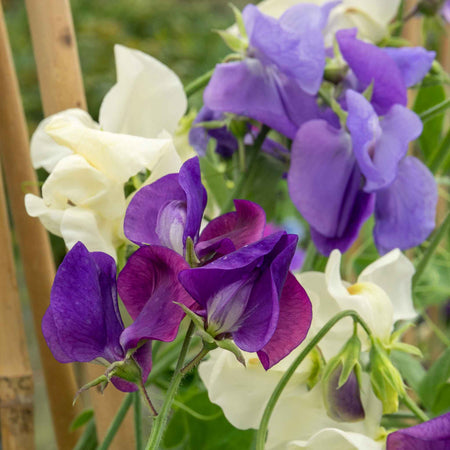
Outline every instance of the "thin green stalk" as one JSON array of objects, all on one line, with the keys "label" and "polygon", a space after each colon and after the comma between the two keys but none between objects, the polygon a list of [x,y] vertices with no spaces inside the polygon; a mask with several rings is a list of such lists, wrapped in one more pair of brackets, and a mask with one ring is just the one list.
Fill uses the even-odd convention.
[{"label": "thin green stalk", "polygon": [[421,277],[425,271],[425,270],[440,242],[447,233],[450,227],[450,213],[448,213],[445,219],[439,228],[435,231],[434,235],[431,240],[429,245],[424,254],[422,258],[416,267],[416,270],[412,280],[413,286],[416,286]]},{"label": "thin green stalk", "polygon": [[214,69],[212,69],[199,77],[186,86],[185,89],[186,96],[189,97],[191,96],[206,86],[213,75]]},{"label": "thin green stalk", "polygon": [[227,202],[221,210],[221,214],[228,212],[233,208],[234,199],[239,198],[244,187],[249,177],[249,174],[257,160],[260,152],[261,147],[267,135],[270,130],[270,128],[265,125],[263,125],[252,147],[252,150],[246,170],[247,171],[241,172],[240,176]]},{"label": "thin green stalk", "polygon": [[133,394],[127,394],[120,407],[110,426],[107,431],[106,435],[103,441],[100,445],[97,450],[107,450],[109,446],[114,438],[124,419],[130,407],[133,402]]},{"label": "thin green stalk", "polygon": [[208,348],[203,347],[199,353],[187,364],[180,370],[183,375],[185,375],[190,372],[193,368],[197,366],[200,362],[209,352]]},{"label": "thin green stalk", "polygon": [[429,120],[430,120],[436,116],[444,113],[446,109],[450,108],[450,98],[420,113],[419,116],[423,123]]},{"label": "thin green stalk", "polygon": [[423,422],[430,420],[429,418],[418,406],[406,393],[405,396],[401,397],[402,402],[407,406],[410,411],[413,412],[416,417]]},{"label": "thin green stalk", "polygon": [[136,450],[141,450],[143,446],[142,443],[142,424],[141,399],[138,391],[133,393],[134,399],[134,428],[135,432]]},{"label": "thin green stalk", "polygon": [[73,450],[85,450],[96,449],[97,445],[96,426],[94,417],[87,424],[83,433],[77,442]]},{"label": "thin green stalk", "polygon": [[354,310],[346,310],[336,315],[327,322],[308,344],[305,348],[289,367],[280,380],[272,393],[264,411],[257,434],[256,450],[264,450],[264,447],[267,431],[269,421],[274,408],[282,392],[297,368],[303,361],[306,357],[316,346],[337,322],[346,317],[351,317],[360,324],[366,333],[370,336],[371,332],[368,326]]},{"label": "thin green stalk", "polygon": [[443,167],[448,156],[448,151],[450,148],[450,129],[440,144],[432,154],[431,154],[429,163],[428,165],[430,170],[435,174],[439,172]]},{"label": "thin green stalk", "polygon": [[173,376],[165,397],[161,410],[159,414],[154,421],[151,433],[146,446],[146,450],[157,450],[161,442],[165,428],[168,416],[170,412],[173,401],[183,375],[181,371],[189,346],[191,337],[195,327],[193,322],[191,321],[187,331],[185,337],[179,356]]}]

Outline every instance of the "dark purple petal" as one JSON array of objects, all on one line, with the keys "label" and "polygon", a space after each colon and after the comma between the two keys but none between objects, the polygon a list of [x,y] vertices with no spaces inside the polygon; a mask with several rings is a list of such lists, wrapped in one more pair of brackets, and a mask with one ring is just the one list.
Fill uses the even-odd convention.
[{"label": "dark purple petal", "polygon": [[353,422],[365,419],[365,412],[361,400],[359,383],[353,370],[346,382],[339,388],[339,379],[342,372],[342,365],[339,365],[331,374],[324,387],[325,401],[327,408],[328,415],[334,420],[340,422]]},{"label": "dark purple petal", "polygon": [[432,174],[419,160],[413,157],[406,157],[399,165],[397,178],[389,187],[376,193],[374,238],[377,248],[382,255],[395,248],[399,248],[403,250],[419,245],[424,241],[435,227],[435,214],[438,195],[436,183]]},{"label": "dark purple petal", "polygon": [[197,254],[201,258],[213,252],[219,257],[238,249],[246,245],[257,241],[262,238],[265,225],[265,214],[263,209],[257,204],[247,200],[234,200],[236,211],[224,214],[211,221],[205,228],[201,234],[199,241],[196,247]]},{"label": "dark purple petal", "polygon": [[207,198],[207,194],[205,189],[201,182],[201,177],[200,166],[198,157],[190,159],[183,164],[179,173],[179,184],[184,191],[186,196],[187,210],[186,224],[183,236],[183,242],[186,242],[187,237],[191,237],[194,242],[197,241],[203,215],[206,206]]},{"label": "dark purple petal", "polygon": [[130,258],[118,277],[118,286],[119,294],[130,315],[134,320],[133,324],[125,329],[120,338],[121,343],[125,350],[136,347],[142,339],[151,339],[165,341],[172,341],[176,336],[179,325],[184,316],[184,311],[173,302],[183,303],[190,308],[194,307],[194,302],[178,281],[178,273],[189,267],[185,260],[178,254],[168,248],[157,246],[149,246],[138,249]]},{"label": "dark purple petal", "polygon": [[200,170],[198,158],[192,158],[184,163],[180,170],[179,174],[170,174],[139,190],[132,199],[125,215],[124,228],[125,235],[133,242],[139,245],[149,244],[154,245],[163,245],[182,253],[188,235],[196,242],[206,202],[206,191],[201,183]]},{"label": "dark purple petal", "polygon": [[403,77],[405,83],[407,87],[411,87],[421,82],[422,80],[429,71],[431,67],[436,54],[434,51],[428,51],[421,47],[405,47],[401,48],[385,48],[383,49],[396,63]]},{"label": "dark purple petal", "polygon": [[450,446],[450,412],[448,413],[412,427],[398,430],[388,435],[387,440],[387,450],[447,450]]},{"label": "dark purple petal", "polygon": [[361,94],[349,89],[346,94],[346,99],[348,110],[347,126],[351,134],[354,153],[360,169],[366,180],[364,190],[369,193],[388,186],[396,177],[398,164],[407,153],[409,143],[420,135],[422,130],[422,123],[416,114],[401,105],[394,105],[380,122],[377,115],[369,102]]},{"label": "dark purple petal", "polygon": [[307,123],[301,127],[292,145],[291,164],[288,175],[288,184],[290,196],[295,206],[310,225],[323,235],[331,237],[339,235],[341,231],[341,223],[347,224],[351,212],[351,208],[346,208],[346,204],[356,196],[356,192],[349,192],[348,186],[356,167],[356,162],[352,152],[350,137],[347,133],[332,127],[324,121],[316,120]]},{"label": "dark purple petal", "polygon": [[362,90],[366,89],[373,81],[373,93],[371,102],[378,114],[383,115],[395,104],[406,106],[407,102],[407,89],[401,72],[394,60],[382,49],[372,44],[366,43],[356,39],[357,29],[341,30],[336,33],[336,37],[342,54],[349,66],[360,82]]},{"label": "dark purple petal", "polygon": [[311,303],[305,291],[292,274],[288,273],[281,295],[279,303],[280,309],[277,326],[274,333],[269,341],[262,349],[258,351],[258,356],[263,366],[266,370],[273,366],[286,356],[304,340],[308,332],[312,318],[312,310]]},{"label": "dark purple petal", "polygon": [[110,362],[120,360],[125,356],[119,342],[119,338],[124,326],[118,313],[115,275],[116,271],[114,259],[107,255],[99,253],[89,253],[82,243],[77,243],[66,256],[57,271],[51,293],[50,305],[43,319],[42,330],[45,338],[56,359],[62,362],[69,362],[73,361],[88,362],[98,358],[103,358]]},{"label": "dark purple petal", "polygon": [[183,190],[178,183],[178,174],[169,174],[149,185],[143,187],[136,192],[127,209],[124,222],[124,232],[126,237],[131,241],[139,245],[150,244],[160,245],[160,238],[157,233],[158,216],[161,209],[168,205],[172,201],[186,202],[186,196]]}]

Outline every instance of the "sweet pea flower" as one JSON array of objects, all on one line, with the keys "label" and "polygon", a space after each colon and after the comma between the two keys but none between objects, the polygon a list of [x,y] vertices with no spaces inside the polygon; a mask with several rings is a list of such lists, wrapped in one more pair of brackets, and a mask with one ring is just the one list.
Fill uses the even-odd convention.
[{"label": "sweet pea flower", "polygon": [[411,156],[406,156],[409,143],[420,135],[422,128],[420,120],[413,112],[398,104],[394,104],[385,116],[380,119],[371,104],[361,94],[349,89],[345,98],[348,112],[347,123],[348,131],[336,128],[323,120],[310,121],[301,127],[293,143],[288,182],[291,199],[311,227],[311,235],[319,251],[327,256],[335,248],[346,251],[356,238],[362,225],[374,211],[375,215],[374,237],[376,245],[381,254],[395,248],[406,249],[422,243],[434,228],[437,188],[433,175],[419,160]]},{"label": "sweet pea flower", "polygon": [[186,262],[172,251],[162,248],[146,249],[144,257],[151,262],[146,271],[129,274],[134,268],[126,267],[123,277],[126,281],[135,276],[147,279],[148,285],[145,296],[135,300],[127,287],[127,282],[123,283],[121,294],[124,304],[135,322],[125,329],[119,312],[116,282],[116,266],[113,258],[104,253],[98,252],[90,253],[80,241],[68,253],[58,269],[51,293],[50,305],[43,318],[42,331],[45,339],[55,358],[61,363],[76,362],[99,362],[107,367],[112,381],[118,389],[127,392],[136,390],[137,386],[145,382],[151,369],[151,340],[171,341],[175,338],[179,324],[184,316],[182,311],[172,300],[191,306],[193,302],[180,285],[177,279],[177,272],[187,267]]},{"label": "sweet pea flower", "polygon": [[125,241],[121,230],[127,202],[122,188],[129,178],[143,171],[151,171],[148,183],[179,169],[181,162],[173,145],[171,136],[186,108],[187,102],[180,80],[172,71],[154,58],[139,51],[115,46],[118,82],[107,94],[101,106],[99,124],[93,121],[87,113],[78,109],[63,111],[47,118],[38,127],[31,140],[31,154],[34,167],[46,169],[50,174],[42,189],[42,198],[29,194],[25,198],[26,210],[31,216],[38,217],[51,232],[63,237],[68,248],[82,240],[90,250],[104,251],[116,258],[116,248]]},{"label": "sweet pea flower", "polygon": [[296,247],[297,237],[280,232],[243,247],[204,266],[180,272],[179,277],[181,283],[199,305],[200,315],[204,317],[206,332],[216,339],[232,338],[235,344],[243,351],[257,352],[263,366],[267,370],[286,356],[305,338],[311,321],[311,308],[309,299],[301,286],[288,271]]},{"label": "sweet pea flower", "polygon": [[443,5],[440,12],[444,19],[447,23],[450,23],[450,0],[446,0]]},{"label": "sweet pea flower", "polygon": [[412,427],[398,430],[388,435],[386,449],[389,450],[444,450],[449,448],[450,444],[450,412],[448,413]]},{"label": "sweet pea flower", "polygon": [[213,75],[204,93],[204,103],[211,111],[233,113],[254,119],[267,125],[292,139],[299,126],[306,121],[318,116],[319,110],[314,95],[319,91],[325,66],[325,49],[322,32],[330,10],[336,2],[321,7],[310,5],[297,5],[289,9],[278,19],[264,15],[253,5],[246,6],[242,15],[248,40],[248,48],[243,56],[244,60],[217,65]]},{"label": "sweet pea flower", "polygon": [[[327,46],[331,46],[334,38],[334,34],[339,30],[357,27],[360,38],[367,41],[377,43],[383,39],[388,33],[388,25],[394,19],[400,5],[400,0],[379,0],[375,1],[359,0],[342,0],[339,4],[332,9],[324,31],[325,41]],[[275,17],[279,17],[289,8],[298,4],[308,3],[322,6],[330,0],[265,0],[258,3],[258,8],[264,13]]]}]

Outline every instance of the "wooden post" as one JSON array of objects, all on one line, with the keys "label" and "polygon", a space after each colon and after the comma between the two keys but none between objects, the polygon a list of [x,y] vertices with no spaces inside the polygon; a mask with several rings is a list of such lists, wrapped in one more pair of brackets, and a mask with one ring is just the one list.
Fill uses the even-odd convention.
[{"label": "wooden post", "polygon": [[27,216],[24,205],[24,186],[26,182],[26,191],[38,194],[39,190],[36,176],[31,164],[28,141],[28,133],[12,57],[2,9],[0,4],[0,90],[1,94],[0,111],[0,152],[5,175],[14,223],[24,267],[25,277],[32,307],[33,316],[44,374],[46,381],[57,442],[60,449],[72,449],[78,437],[76,433],[69,433],[69,426],[80,409],[72,407],[73,396],[77,389],[71,366],[59,364],[54,358],[47,346],[41,332],[41,319],[49,303],[50,293],[55,271],[51,249],[47,233],[37,220]]},{"label": "wooden post", "polygon": [[12,247],[3,182],[0,168],[0,290],[0,412],[1,434],[1,447],[6,450],[34,449],[33,398],[33,378],[28,355],[15,271]]},{"label": "wooden post", "polygon": [[[45,116],[70,108],[76,107],[86,109],[86,103],[74,30],[69,1],[65,0],[26,0],[26,5],[36,61],[41,94]],[[123,400],[124,394],[109,386],[102,396],[91,390],[91,399],[95,412],[98,438],[102,440],[106,433],[111,422]],[[119,430],[110,446],[110,450],[129,448],[134,447],[134,438],[131,409],[123,425]],[[102,373],[97,366],[87,365],[87,375],[89,379],[94,379]]]}]

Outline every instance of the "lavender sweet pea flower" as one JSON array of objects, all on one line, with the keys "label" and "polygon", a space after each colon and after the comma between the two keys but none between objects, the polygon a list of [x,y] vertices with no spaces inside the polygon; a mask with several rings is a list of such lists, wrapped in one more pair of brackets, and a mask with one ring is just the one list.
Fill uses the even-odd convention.
[{"label": "lavender sweet pea flower", "polygon": [[428,421],[412,427],[398,430],[388,435],[386,447],[387,450],[447,450],[450,446],[450,413],[448,413]]},{"label": "lavender sweet pea flower", "polygon": [[190,237],[195,243],[198,238],[199,231],[207,197],[206,191],[201,182],[200,168],[198,158],[192,158],[184,163],[178,174],[170,174],[137,191],[130,204],[125,215],[124,230],[126,237],[140,246],[147,244],[164,246],[170,248],[183,256],[187,238]]},{"label": "lavender sweet pea flower", "polygon": [[447,23],[450,23],[450,0],[446,0],[443,5],[441,9],[441,13],[444,19]]},{"label": "lavender sweet pea flower", "polygon": [[407,102],[407,88],[420,82],[430,69],[435,56],[435,52],[427,51],[421,47],[411,48],[380,48],[372,44],[361,41],[356,38],[357,32],[357,29],[341,30],[336,33],[336,38],[342,55],[356,78],[357,82],[352,88],[362,92],[373,82],[373,92],[371,102],[376,112],[380,115],[388,113],[392,106],[396,104],[406,106]]},{"label": "lavender sweet pea flower", "polygon": [[204,93],[204,101],[206,106],[214,111],[229,112],[248,117],[265,124],[292,139],[300,125],[320,114],[314,95],[319,91],[325,66],[325,50],[322,31],[326,24],[329,12],[337,2],[332,2],[322,7],[308,4],[298,4],[289,9],[278,19],[263,15],[254,5],[248,5],[243,12],[243,19],[248,37],[249,45],[245,58],[241,61],[217,65],[211,80]]},{"label": "lavender sweet pea flower", "polygon": [[406,157],[409,142],[420,136],[422,125],[416,114],[397,104],[393,106],[384,117],[379,119],[373,107],[363,96],[349,89],[346,94],[348,113],[347,125],[350,135],[343,129],[339,130],[321,120],[311,121],[300,128],[292,147],[291,167],[288,176],[288,185],[293,202],[310,225],[312,237],[319,251],[326,255],[336,248],[342,251],[347,250],[356,238],[363,223],[375,211],[375,241],[378,249],[382,254],[396,247],[404,249],[420,244],[434,228],[434,217],[437,198],[436,184],[431,174],[425,166],[413,157]]},{"label": "lavender sweet pea flower", "polygon": [[203,267],[182,271],[179,275],[180,282],[200,306],[200,312],[205,318],[205,330],[217,339],[232,337],[237,346],[244,351],[257,352],[264,367],[268,369],[290,353],[306,336],[311,320],[311,304],[304,290],[292,275],[287,272],[296,247],[297,237],[280,231],[253,244],[246,246]]}]

